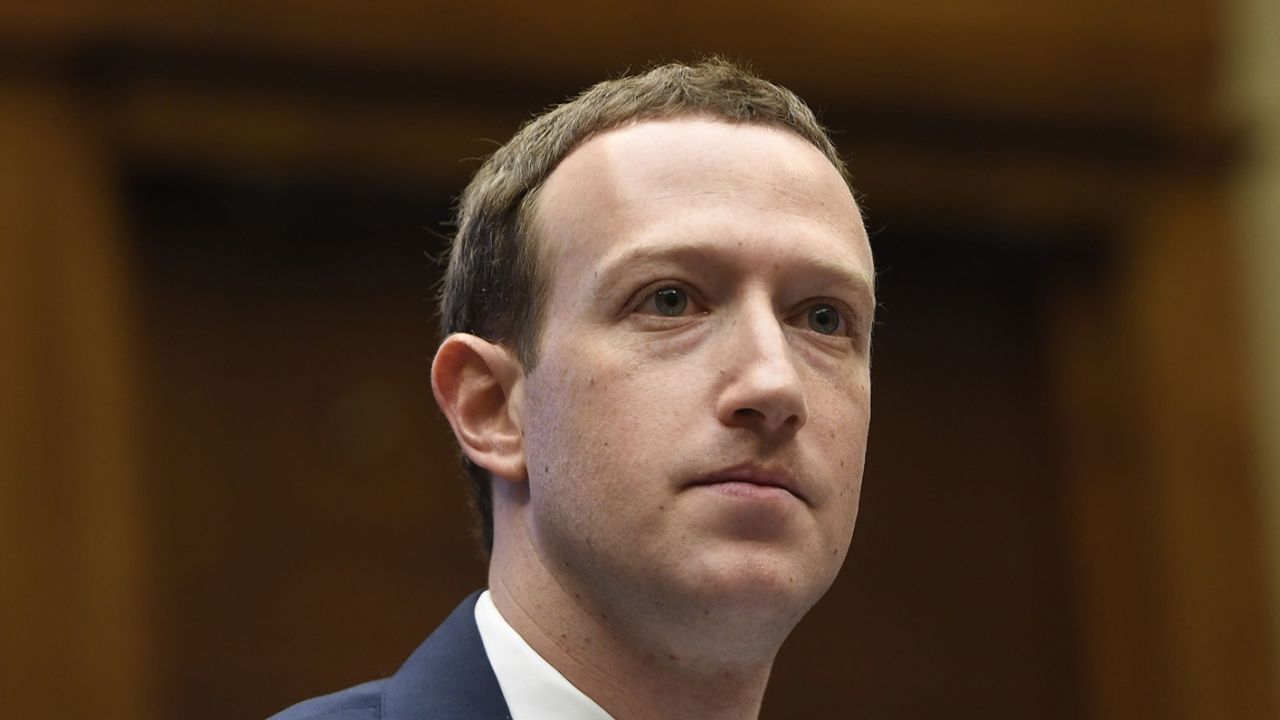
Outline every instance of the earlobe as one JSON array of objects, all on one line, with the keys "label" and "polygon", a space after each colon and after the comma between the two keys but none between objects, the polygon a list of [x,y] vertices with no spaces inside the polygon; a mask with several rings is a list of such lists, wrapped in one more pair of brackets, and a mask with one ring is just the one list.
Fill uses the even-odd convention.
[{"label": "earlobe", "polygon": [[496,477],[514,482],[527,479],[521,423],[518,410],[518,393],[522,391],[523,370],[514,353],[501,346],[469,334],[456,333],[447,337],[438,349],[432,365],[432,386],[436,401],[448,420],[462,450],[472,462],[488,470]]}]

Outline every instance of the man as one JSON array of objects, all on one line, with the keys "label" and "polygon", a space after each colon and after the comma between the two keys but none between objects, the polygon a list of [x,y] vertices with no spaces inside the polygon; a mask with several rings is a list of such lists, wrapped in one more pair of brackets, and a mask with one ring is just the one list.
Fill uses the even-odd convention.
[{"label": "man", "polygon": [[463,195],[442,301],[446,335],[431,367],[434,393],[462,449],[490,551],[489,590],[464,602],[393,677],[295,706],[280,718],[756,718],[776,651],[794,626],[832,583],[846,555],[857,510],[870,408],[870,334],[874,305],[872,258],[863,224],[839,156],[808,108],[793,94],[719,60],[693,66],[667,65],[637,76],[604,82],[530,122],[483,165]]}]

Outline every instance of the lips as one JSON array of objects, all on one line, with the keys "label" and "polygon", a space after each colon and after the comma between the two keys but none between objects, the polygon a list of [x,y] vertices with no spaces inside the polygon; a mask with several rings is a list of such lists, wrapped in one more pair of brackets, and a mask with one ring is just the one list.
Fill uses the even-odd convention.
[{"label": "lips", "polygon": [[742,483],[769,488],[778,488],[786,491],[808,505],[809,501],[801,491],[794,477],[783,468],[764,466],[752,463],[744,463],[702,475],[688,485],[692,487],[732,483]]}]

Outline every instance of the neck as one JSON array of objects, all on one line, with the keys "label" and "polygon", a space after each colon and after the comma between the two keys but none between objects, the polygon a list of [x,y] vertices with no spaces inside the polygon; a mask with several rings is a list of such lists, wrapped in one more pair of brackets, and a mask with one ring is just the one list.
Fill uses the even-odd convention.
[{"label": "neck", "polygon": [[712,720],[742,720],[758,716],[776,648],[760,656],[724,659],[713,653],[698,652],[691,641],[678,646],[664,646],[657,642],[635,643],[609,615],[596,611],[554,582],[541,593],[529,593],[529,586],[490,569],[490,591],[499,612],[527,643],[572,683],[619,720],[642,720],[677,717],[694,717]]},{"label": "neck", "polygon": [[744,597],[692,589],[698,596],[689,598],[670,585],[653,586],[652,578],[619,575],[610,583],[589,581],[611,573],[611,568],[581,567],[568,558],[558,558],[534,542],[523,511],[529,501],[524,484],[512,488],[495,483],[495,540],[489,568],[490,591],[496,608],[523,639],[575,686],[619,720],[642,720],[677,717],[716,720],[744,720],[757,718],[777,650],[808,607],[798,607],[793,598],[766,598],[754,589]]}]

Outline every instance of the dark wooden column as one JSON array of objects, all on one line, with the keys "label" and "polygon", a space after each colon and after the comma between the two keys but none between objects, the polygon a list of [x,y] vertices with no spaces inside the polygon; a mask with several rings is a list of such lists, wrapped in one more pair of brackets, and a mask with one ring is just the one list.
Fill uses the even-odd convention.
[{"label": "dark wooden column", "polygon": [[85,108],[54,80],[0,78],[0,259],[0,578],[0,636],[6,649],[0,653],[0,692],[7,716],[30,718],[81,717],[152,718],[144,554],[134,420],[137,379],[134,375],[129,266],[117,221],[110,163],[84,119]]},{"label": "dark wooden column", "polygon": [[1266,718],[1278,715],[1271,687],[1276,676],[1262,512],[1258,511],[1261,481],[1242,326],[1241,290],[1235,282],[1238,247],[1223,183],[1197,175],[1154,179],[1132,195],[1132,214],[1116,220],[1113,268],[1091,285],[1065,289],[1059,303],[1056,344],[1068,439],[1070,515],[1077,549],[1084,666],[1093,692],[1091,718]]}]

